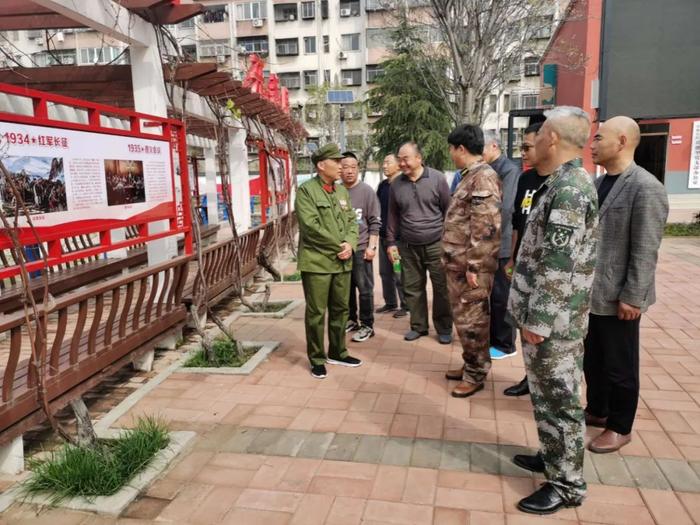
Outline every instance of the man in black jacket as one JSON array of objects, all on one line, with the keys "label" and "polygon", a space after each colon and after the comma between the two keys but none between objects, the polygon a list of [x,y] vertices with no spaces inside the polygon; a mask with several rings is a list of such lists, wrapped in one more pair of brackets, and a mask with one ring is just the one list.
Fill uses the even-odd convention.
[{"label": "man in black jacket", "polygon": [[505,268],[510,258],[513,232],[512,220],[515,198],[520,171],[516,165],[503,154],[499,137],[494,132],[488,131],[484,133],[485,142],[483,154],[484,161],[490,164],[501,180],[502,188],[501,231],[501,244],[498,256],[498,268],[495,274],[490,299],[491,310],[490,323],[490,353],[491,359],[501,359],[513,356],[517,353],[515,346],[515,328],[508,324],[505,319],[507,302],[511,282],[505,272]]}]

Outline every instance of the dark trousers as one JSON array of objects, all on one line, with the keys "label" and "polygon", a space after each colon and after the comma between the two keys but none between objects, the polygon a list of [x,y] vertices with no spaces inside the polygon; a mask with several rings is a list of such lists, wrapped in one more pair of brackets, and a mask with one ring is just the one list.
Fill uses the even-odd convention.
[{"label": "dark trousers", "polygon": [[384,239],[380,239],[379,262],[379,270],[382,286],[382,292],[385,305],[392,307],[399,306],[404,309],[407,309],[401,278],[401,274],[394,272],[393,265],[386,252],[387,246]]},{"label": "dark trousers", "polygon": [[326,364],[326,354],[324,350],[324,319],[328,309],[328,357],[334,359],[341,359],[347,356],[345,337],[345,326],[347,321],[348,303],[348,292],[350,284],[350,272],[334,273],[322,273],[302,272],[301,276],[306,303],[305,316],[305,326],[307,345],[307,353],[312,366]]},{"label": "dark trousers", "polygon": [[349,320],[358,322],[358,301],[357,296],[359,293],[359,319],[362,325],[372,328],[374,319],[374,307],[373,303],[374,287],[373,263],[364,259],[364,249],[358,249],[353,255],[353,265],[351,277],[349,304]]},{"label": "dark trousers", "polygon": [[452,334],[452,317],[447,288],[446,275],[441,259],[442,252],[441,241],[426,245],[411,245],[401,242],[399,246],[403,275],[404,294],[410,313],[410,326],[413,331],[428,332],[427,275],[429,273],[433,291],[432,319],[434,327],[438,334]]},{"label": "dark trousers", "polygon": [[495,274],[490,299],[491,314],[490,319],[490,345],[495,347],[506,353],[511,353],[515,351],[514,341],[516,336],[515,332],[515,328],[506,321],[507,302],[510,288],[510,282],[507,278],[504,270],[509,258],[500,258],[498,268]]},{"label": "dark trousers", "polygon": [[620,320],[615,316],[602,316],[591,314],[589,318],[589,329],[585,340],[584,371],[587,384],[587,412],[594,416],[608,418],[606,428],[621,434],[630,434],[637,409],[640,385],[639,374],[639,341],[640,319],[629,321]]}]

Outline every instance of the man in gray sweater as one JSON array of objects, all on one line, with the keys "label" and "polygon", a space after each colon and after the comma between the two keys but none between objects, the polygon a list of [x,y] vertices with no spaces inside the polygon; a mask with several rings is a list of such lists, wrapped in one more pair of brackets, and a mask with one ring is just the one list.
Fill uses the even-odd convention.
[{"label": "man in gray sweater", "polygon": [[411,341],[428,334],[428,319],[426,286],[429,273],[433,289],[433,324],[441,344],[450,344],[452,340],[452,314],[448,297],[446,275],[441,259],[443,226],[444,220],[450,201],[449,187],[443,173],[423,165],[420,149],[414,142],[406,142],[398,151],[399,165],[403,173],[392,183],[390,195],[387,234],[387,250],[390,260],[400,257],[403,272],[405,297],[410,311],[410,331],[405,334],[404,340]]},{"label": "man in gray sweater", "polygon": [[[363,342],[374,336],[373,324],[374,320],[374,306],[373,301],[374,291],[373,260],[377,252],[379,232],[381,224],[381,213],[378,199],[373,189],[367,184],[358,179],[358,159],[352,152],[345,152],[341,163],[342,169],[341,178],[350,196],[351,206],[355,212],[358,226],[358,244],[353,256],[353,263],[349,303],[349,314],[346,332],[356,331],[352,339],[356,342]],[[358,321],[358,292],[359,294],[359,324]]]}]

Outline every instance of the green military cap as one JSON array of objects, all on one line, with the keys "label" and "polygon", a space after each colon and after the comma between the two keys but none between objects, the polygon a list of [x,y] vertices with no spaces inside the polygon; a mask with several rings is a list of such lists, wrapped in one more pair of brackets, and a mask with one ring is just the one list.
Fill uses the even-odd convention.
[{"label": "green military cap", "polygon": [[342,159],[343,157],[338,146],[332,143],[329,143],[317,149],[312,155],[311,160],[314,165],[318,162],[328,159]]}]

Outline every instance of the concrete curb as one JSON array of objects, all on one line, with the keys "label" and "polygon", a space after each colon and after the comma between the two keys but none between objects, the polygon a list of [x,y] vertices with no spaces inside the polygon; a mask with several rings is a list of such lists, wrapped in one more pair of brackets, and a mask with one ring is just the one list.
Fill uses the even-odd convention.
[{"label": "concrete curb", "polygon": [[192,373],[209,374],[232,375],[248,375],[262,362],[267,358],[269,354],[278,348],[282,343],[274,341],[241,341],[240,343],[244,348],[261,347],[242,367],[184,367],[184,364],[188,358],[196,353],[199,349],[190,351],[179,363],[179,366],[173,371],[177,373]]},{"label": "concrete curb", "polygon": [[[294,299],[292,300],[288,300],[289,304],[281,310],[276,312],[253,312],[245,311],[241,313],[241,316],[246,317],[263,317],[281,319],[290,313],[299,306],[305,302],[300,299]],[[269,305],[270,304],[285,302],[288,301],[270,301]]]},{"label": "concrete curb", "polygon": [[[97,497],[91,500],[79,497],[65,500],[55,505],[55,507],[76,510],[87,511],[114,516],[119,516],[137,497],[146,488],[168,468],[173,459],[185,450],[197,433],[190,431],[171,431],[170,436],[170,445],[156,454],[147,468],[131,480],[131,482],[114,495]],[[0,512],[4,512],[14,502],[39,505],[52,506],[48,496],[36,496],[28,497],[22,496],[20,486],[16,485],[0,496]],[[123,431],[118,429],[108,429],[97,432],[100,438],[115,438]]]}]

